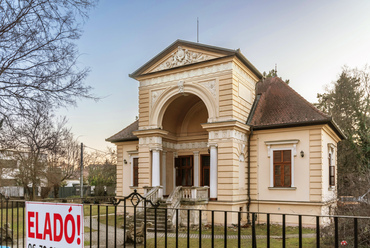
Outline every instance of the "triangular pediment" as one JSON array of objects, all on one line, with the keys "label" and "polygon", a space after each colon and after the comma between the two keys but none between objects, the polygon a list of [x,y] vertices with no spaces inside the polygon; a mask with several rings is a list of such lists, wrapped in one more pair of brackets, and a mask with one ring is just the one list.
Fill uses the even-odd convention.
[{"label": "triangular pediment", "polygon": [[214,53],[207,52],[199,49],[194,49],[184,46],[180,45],[157,63],[144,72],[145,74],[148,73],[160,71],[169,69],[186,65],[192,64],[209,60],[225,56],[225,55]]},{"label": "triangular pediment", "polygon": [[207,61],[224,57],[232,55],[236,55],[239,51],[229,49],[211,46],[203,44],[180,40],[178,40],[172,44],[141,67],[133,73],[129,75],[134,78],[143,75],[171,69],[189,65]]}]

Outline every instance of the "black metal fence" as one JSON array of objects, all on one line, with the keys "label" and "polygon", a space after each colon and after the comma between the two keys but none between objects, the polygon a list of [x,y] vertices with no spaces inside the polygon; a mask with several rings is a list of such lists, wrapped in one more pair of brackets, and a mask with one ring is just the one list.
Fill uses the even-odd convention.
[{"label": "black metal fence", "polygon": [[[239,247],[340,247],[346,245],[350,247],[370,247],[370,217],[350,216],[321,216],[286,214],[257,213],[236,211],[213,211],[204,209],[206,205],[194,205],[173,209],[165,208],[159,204],[154,204],[139,194],[135,192],[128,196],[121,198],[106,198],[68,199],[68,201],[83,202],[85,223],[84,242],[84,247]],[[0,195],[1,203],[1,237],[0,246],[15,247],[26,247],[25,202],[21,200],[12,200]]]}]

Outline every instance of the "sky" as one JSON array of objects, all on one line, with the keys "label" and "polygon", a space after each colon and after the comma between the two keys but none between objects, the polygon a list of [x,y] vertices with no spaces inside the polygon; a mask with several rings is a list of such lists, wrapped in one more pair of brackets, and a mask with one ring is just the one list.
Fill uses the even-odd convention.
[{"label": "sky", "polygon": [[79,141],[90,147],[104,151],[107,146],[113,146],[106,139],[133,122],[138,114],[138,82],[128,76],[137,69],[178,39],[197,42],[197,18],[199,18],[199,43],[233,49],[240,49],[245,56],[260,72],[269,71],[277,64],[278,76],[290,80],[290,86],[310,102],[317,102],[317,93],[323,93],[328,85],[337,79],[344,66],[363,68],[366,64],[370,64],[370,0],[283,1],[271,0],[252,1],[248,0],[236,1],[201,0],[191,1],[156,1],[100,0],[97,6],[90,11],[89,19],[83,24],[83,35],[77,43],[80,53],[79,66],[88,67],[92,70],[84,83],[95,88],[90,92],[101,99],[98,101],[83,99],[77,100],[77,106],[60,109],[56,114],[66,116],[69,120],[68,124]]}]

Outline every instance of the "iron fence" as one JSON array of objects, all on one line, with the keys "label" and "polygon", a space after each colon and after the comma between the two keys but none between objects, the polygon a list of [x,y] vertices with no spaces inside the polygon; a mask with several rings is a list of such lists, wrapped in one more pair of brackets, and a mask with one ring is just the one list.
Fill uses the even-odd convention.
[{"label": "iron fence", "polygon": [[[70,201],[84,203],[84,214],[85,222],[84,247],[203,247],[319,247],[339,247],[346,244],[350,247],[370,247],[370,217],[352,216],[323,216],[233,211],[226,211],[206,210],[204,205],[186,205],[181,208],[172,209],[164,208],[158,203],[154,204],[135,191],[127,197],[117,198],[105,198],[63,199],[63,202]],[[1,204],[1,237],[0,246],[13,247],[26,247],[25,200],[12,200],[0,194]]]}]

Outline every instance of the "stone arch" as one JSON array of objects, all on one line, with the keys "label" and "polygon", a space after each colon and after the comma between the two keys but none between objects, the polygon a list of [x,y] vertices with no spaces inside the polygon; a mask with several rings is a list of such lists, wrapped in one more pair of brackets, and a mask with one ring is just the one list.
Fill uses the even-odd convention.
[{"label": "stone arch", "polygon": [[164,91],[159,97],[153,105],[151,110],[150,119],[150,126],[154,127],[158,127],[162,128],[162,123],[164,114],[169,105],[178,97],[184,94],[193,94],[200,98],[206,106],[208,113],[208,122],[214,122],[218,116],[217,105],[216,100],[208,90],[201,86],[193,84],[185,84],[182,93],[179,92],[179,87],[172,87]]}]

